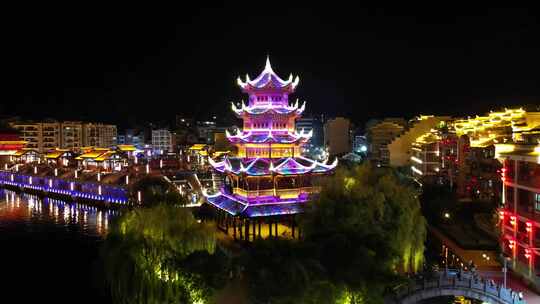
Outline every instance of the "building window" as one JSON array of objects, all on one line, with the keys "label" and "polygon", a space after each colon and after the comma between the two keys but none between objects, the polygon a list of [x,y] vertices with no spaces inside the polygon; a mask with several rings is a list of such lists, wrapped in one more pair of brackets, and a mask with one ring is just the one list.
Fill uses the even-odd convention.
[{"label": "building window", "polygon": [[535,199],[534,202],[535,206],[535,210],[538,212],[540,212],[540,193],[535,193],[534,195]]}]

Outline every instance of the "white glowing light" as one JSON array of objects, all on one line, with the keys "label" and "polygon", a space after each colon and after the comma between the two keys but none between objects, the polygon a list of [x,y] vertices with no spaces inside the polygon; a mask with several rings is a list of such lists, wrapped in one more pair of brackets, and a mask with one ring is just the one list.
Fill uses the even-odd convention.
[{"label": "white glowing light", "polygon": [[411,156],[411,160],[417,163],[422,164],[423,162],[422,160],[414,156]]},{"label": "white glowing light", "polygon": [[413,171],[418,174],[421,175],[423,175],[423,172],[416,168],[417,167],[411,166],[412,171]]}]

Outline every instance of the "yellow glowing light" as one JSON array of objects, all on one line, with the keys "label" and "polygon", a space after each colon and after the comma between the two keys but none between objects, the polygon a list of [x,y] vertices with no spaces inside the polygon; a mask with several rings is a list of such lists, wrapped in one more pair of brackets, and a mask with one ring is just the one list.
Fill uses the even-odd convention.
[{"label": "yellow glowing light", "polygon": [[511,144],[496,144],[495,147],[495,158],[499,158],[501,153],[509,153],[514,151],[515,149],[515,145]]}]

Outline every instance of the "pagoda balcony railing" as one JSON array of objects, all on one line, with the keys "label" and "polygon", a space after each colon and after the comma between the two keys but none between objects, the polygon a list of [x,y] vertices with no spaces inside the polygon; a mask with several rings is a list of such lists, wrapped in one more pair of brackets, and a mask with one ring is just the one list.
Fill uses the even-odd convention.
[{"label": "pagoda balcony railing", "polygon": [[251,197],[268,196],[276,196],[282,198],[296,198],[299,194],[304,193],[316,193],[320,191],[320,187],[299,187],[301,188],[283,189],[273,189],[251,190],[247,190],[240,188],[234,188],[233,193],[241,196],[251,198]]},{"label": "pagoda balcony railing", "polygon": [[254,190],[247,190],[239,188],[234,188],[234,194],[235,194],[246,197],[250,197],[267,196],[273,196],[274,194],[274,189]]}]

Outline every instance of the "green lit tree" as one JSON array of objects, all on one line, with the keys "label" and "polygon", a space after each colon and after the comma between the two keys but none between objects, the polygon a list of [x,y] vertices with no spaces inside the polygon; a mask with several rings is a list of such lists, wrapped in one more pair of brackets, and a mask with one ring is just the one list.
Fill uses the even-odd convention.
[{"label": "green lit tree", "polygon": [[[216,280],[206,269],[199,269],[195,266],[202,261],[215,263],[214,255],[216,243],[214,232],[215,228],[210,224],[198,222],[187,209],[162,204],[151,208],[137,209],[124,214],[113,226],[104,244],[102,251],[105,273],[105,278],[110,288],[111,294],[116,303],[206,303],[211,297],[216,284],[212,284]],[[224,267],[218,267],[214,271],[217,276]]]},{"label": "green lit tree", "polygon": [[399,274],[417,271],[421,267],[423,260],[424,243],[426,235],[425,220],[422,215],[417,192],[406,180],[401,179],[397,173],[391,169],[375,168],[366,163],[351,169],[339,169],[333,177],[326,178],[319,197],[312,203],[312,207],[304,216],[302,224],[305,235],[305,241],[319,245],[318,258],[334,286],[342,286],[345,290],[345,302],[353,303],[374,302],[382,299],[381,295],[387,284],[397,278]]}]

